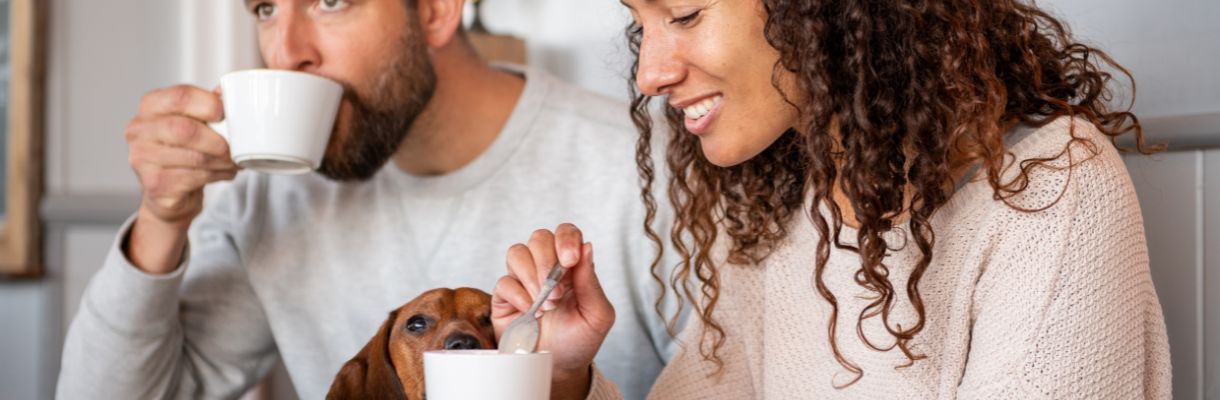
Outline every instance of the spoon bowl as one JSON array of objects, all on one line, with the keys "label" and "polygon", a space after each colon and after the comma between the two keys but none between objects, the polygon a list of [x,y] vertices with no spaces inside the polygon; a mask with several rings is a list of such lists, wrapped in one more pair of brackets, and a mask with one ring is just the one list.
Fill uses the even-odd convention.
[{"label": "spoon bowl", "polygon": [[541,305],[549,296],[565,272],[565,268],[559,265],[555,265],[548,276],[529,310],[512,321],[506,328],[499,341],[498,350],[500,354],[525,353],[532,353],[536,351],[539,337],[539,323],[537,317]]}]

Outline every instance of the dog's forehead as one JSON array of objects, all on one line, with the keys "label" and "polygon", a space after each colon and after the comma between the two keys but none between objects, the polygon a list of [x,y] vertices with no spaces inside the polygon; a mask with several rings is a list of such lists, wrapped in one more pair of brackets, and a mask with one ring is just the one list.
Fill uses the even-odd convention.
[{"label": "dog's forehead", "polygon": [[491,296],[485,292],[477,289],[467,288],[460,288],[454,291],[455,306],[459,313],[480,315],[489,313]]},{"label": "dog's forehead", "polygon": [[440,288],[428,291],[422,294],[403,307],[405,311],[403,317],[410,317],[413,313],[426,312],[437,314],[444,314],[453,313],[461,315],[478,316],[488,314],[490,310],[490,295],[478,289],[466,288],[452,289]]},{"label": "dog's forehead", "polygon": [[452,307],[453,290],[445,288],[438,288],[426,292],[420,295],[404,306],[404,308],[411,309],[424,309],[445,308]]}]

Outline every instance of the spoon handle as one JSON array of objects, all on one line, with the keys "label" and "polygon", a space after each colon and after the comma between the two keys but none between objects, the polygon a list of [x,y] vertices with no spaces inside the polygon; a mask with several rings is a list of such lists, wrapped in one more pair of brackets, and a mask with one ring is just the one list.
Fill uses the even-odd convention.
[{"label": "spoon handle", "polygon": [[556,264],[549,273],[537,297],[529,310],[525,315],[535,315],[542,304],[549,296],[558,282],[563,276],[566,270],[560,265]]}]

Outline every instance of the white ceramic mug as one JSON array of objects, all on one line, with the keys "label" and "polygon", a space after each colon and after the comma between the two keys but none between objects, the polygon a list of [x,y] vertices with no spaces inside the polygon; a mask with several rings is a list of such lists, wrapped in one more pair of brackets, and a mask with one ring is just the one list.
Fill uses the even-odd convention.
[{"label": "white ceramic mug", "polygon": [[333,128],[343,91],[341,85],[329,79],[307,73],[282,70],[254,69],[226,73],[220,80],[225,121],[208,124],[227,140],[234,163],[243,168],[272,173],[293,174],[305,173],[320,167]]},{"label": "white ceramic mug", "polygon": [[498,350],[445,350],[424,352],[425,390],[427,400],[457,400],[480,399],[520,400],[546,400],[550,398],[552,371],[552,354],[548,352],[513,354],[499,354]]}]

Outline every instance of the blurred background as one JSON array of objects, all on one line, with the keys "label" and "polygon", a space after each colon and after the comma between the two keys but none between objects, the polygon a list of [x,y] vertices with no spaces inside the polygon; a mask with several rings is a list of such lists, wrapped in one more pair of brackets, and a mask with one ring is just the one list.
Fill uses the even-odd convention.
[{"label": "blurred background", "polygon": [[[137,208],[139,189],[126,161],[127,149],[121,133],[145,91],[183,82],[212,87],[222,72],[259,65],[252,21],[238,0],[34,0],[45,14],[40,47],[46,56],[39,72],[45,75],[40,135],[43,151],[35,159],[42,172],[42,191],[35,211],[41,220],[41,273],[35,277],[0,279],[0,400],[53,398],[64,332],[76,312],[82,288],[101,263],[121,223]],[[1168,142],[1171,151],[1153,156],[1125,155],[1141,200],[1155,281],[1166,316],[1172,350],[1175,399],[1220,399],[1220,22],[1220,0],[1046,0],[1038,3],[1067,21],[1081,40],[1099,45],[1135,74],[1139,87],[1136,109],[1152,142]],[[483,0],[482,22],[491,32],[523,40],[525,61],[589,89],[625,99],[628,59],[622,33],[630,17],[616,0]],[[294,398],[290,384],[280,369],[252,398]],[[0,83],[9,81],[9,30],[0,28]],[[0,0],[0,20],[7,20],[11,0]],[[6,158],[6,140],[0,140],[0,164],[12,165]],[[0,194],[5,186],[5,173],[0,173]]]}]

